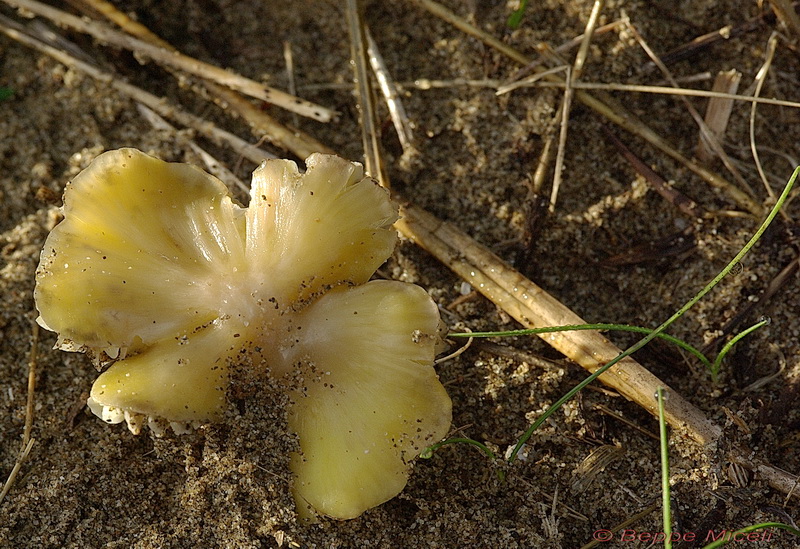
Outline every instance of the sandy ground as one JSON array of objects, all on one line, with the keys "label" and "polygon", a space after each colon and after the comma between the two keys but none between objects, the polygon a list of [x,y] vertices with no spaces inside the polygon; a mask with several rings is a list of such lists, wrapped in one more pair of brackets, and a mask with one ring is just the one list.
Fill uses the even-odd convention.
[{"label": "sandy ground", "polygon": [[[51,350],[56,336],[43,331],[39,342],[32,451],[0,509],[0,547],[111,547],[579,547],[660,500],[658,441],[598,410],[602,404],[648,432],[657,432],[657,423],[644,410],[599,386],[581,393],[534,434],[526,454],[498,481],[497,467],[472,447],[454,444],[417,463],[402,495],[352,521],[298,524],[288,490],[287,437],[273,411],[281,404],[268,395],[242,406],[224,422],[183,436],[132,435],[122,426],[107,426],[81,408],[96,373],[86,356]],[[563,184],[555,212],[531,233],[528,185],[562,92],[529,88],[498,98],[492,89],[455,84],[435,89],[404,88],[404,103],[413,123],[420,155],[412,166],[401,166],[399,145],[388,122],[383,133],[390,176],[404,196],[453,223],[509,261],[588,320],[656,326],[697,291],[740,249],[760,222],[684,168],[577,103],[572,111]],[[65,184],[103,150],[132,145],[171,161],[198,161],[181,135],[151,129],[130,101],[114,91],[2,36],[0,40],[0,85],[14,92],[0,104],[0,471],[9,474],[19,451],[25,415],[27,364],[31,348],[34,269]],[[702,365],[660,342],[640,353],[638,360],[727,429],[719,447],[705,449],[677,435],[670,438],[675,530],[698,538],[772,519],[790,523],[798,514],[797,501],[769,488],[758,476],[734,483],[725,458],[727,446],[740,445],[784,470],[800,472],[796,383],[800,369],[797,321],[798,288],[793,276],[772,300],[758,305],[743,325],[767,314],[773,323],[741,342],[725,363],[721,381],[714,385]],[[349,47],[342,7],[337,2],[188,0],[163,3],[140,1],[116,3],[186,53],[283,88],[287,86],[282,42],[291,43],[300,94],[342,113],[331,125],[301,119],[298,126],[349,158],[360,159],[360,136],[352,92],[335,85],[350,82]],[[454,404],[454,428],[503,454],[542,411],[587,375],[536,339],[498,340],[512,351],[476,347],[438,368]],[[408,2],[368,2],[365,17],[396,81],[508,78],[519,66]],[[672,333],[698,346],[708,342],[797,255],[794,203],[733,275],[674,326]],[[661,2],[608,0],[601,23],[627,16],[658,54],[704,34],[758,16],[756,1]],[[492,35],[531,55],[540,40],[557,46],[582,32],[592,4],[589,0],[532,2],[521,29],[505,29],[506,2],[445,2]],[[459,329],[486,330],[516,327],[506,314],[480,296],[462,297],[462,281],[415,245],[404,241],[381,272],[422,285],[449,312],[445,319]],[[248,130],[182,88],[166,72],[76,34],[65,33],[80,46],[133,81],[247,138]],[[768,22],[670,67],[677,77],[738,69],[744,90],[753,83],[775,24]],[[618,30],[595,38],[583,77],[585,81],[655,84],[662,78],[646,68],[647,57],[626,30]],[[777,184],[787,179],[798,156],[798,110],[762,105],[754,125],[765,169]],[[684,104],[674,97],[618,92],[614,96],[690,157],[699,134]],[[666,179],[712,213],[700,224],[656,195],[617,153],[605,132],[612,131]],[[761,203],[770,201],[755,173],[748,146],[748,106],[737,104],[724,143]],[[797,53],[781,40],[762,95],[798,100]],[[653,258],[631,265],[609,266],[604,259],[691,228],[695,244],[670,256],[662,244]],[[582,461],[603,444],[619,447],[616,457],[590,481],[574,486]],[[255,165],[200,141],[246,181]],[[736,547],[796,547],[800,542],[779,531],[768,540],[736,543]],[[630,526],[639,535],[662,531],[658,507]],[[615,537],[603,547],[648,547],[649,543]],[[292,124],[292,117],[265,105],[269,113]],[[555,360],[548,366],[536,365],[530,354]],[[632,336],[611,335],[620,346],[634,342]],[[778,375],[754,389],[751,383],[780,370]],[[689,99],[702,112],[707,100]]]}]

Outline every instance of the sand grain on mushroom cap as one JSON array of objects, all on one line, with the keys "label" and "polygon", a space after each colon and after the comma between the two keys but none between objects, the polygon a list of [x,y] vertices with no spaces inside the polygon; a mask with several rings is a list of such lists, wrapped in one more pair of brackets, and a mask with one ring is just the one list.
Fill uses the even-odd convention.
[{"label": "sand grain on mushroom cap", "polygon": [[89,408],[109,424],[125,422],[134,434],[149,424],[158,435],[168,423],[176,432],[220,418],[227,405],[226,395],[232,366],[250,368],[250,375],[270,375],[282,380],[290,397],[289,426],[298,435],[301,451],[292,458],[295,497],[302,515],[313,511],[338,518],[351,518],[395,496],[406,484],[410,461],[449,430],[452,404],[432,368],[440,320],[435,304],[421,287],[394,281],[367,281],[394,250],[397,212],[386,191],[364,176],[361,166],[330,155],[315,154],[307,159],[305,174],[290,160],[266,160],[254,173],[249,208],[235,204],[220,181],[191,165],[166,163],[132,148],[103,153],[68,185],[64,197],[64,220],[48,235],[37,272],[35,297],[42,325],[60,334],[56,348],[86,351],[113,363],[101,374],[90,391]]}]

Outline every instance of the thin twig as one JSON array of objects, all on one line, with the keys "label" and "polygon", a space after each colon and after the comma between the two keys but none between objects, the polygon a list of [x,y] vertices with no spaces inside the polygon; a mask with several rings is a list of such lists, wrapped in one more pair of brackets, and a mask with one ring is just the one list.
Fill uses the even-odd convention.
[{"label": "thin twig", "polygon": [[90,20],[82,19],[34,0],[2,0],[9,5],[26,10],[59,24],[90,35],[103,42],[111,44],[147,57],[158,63],[179,69],[193,75],[221,84],[250,96],[276,105],[292,112],[324,122],[329,122],[336,115],[335,111],[291,95],[287,93],[229,71],[180,53],[159,47],[117,31]]},{"label": "thin twig", "polygon": [[475,338],[468,338],[467,342],[455,351],[449,354],[442,357],[436,359],[433,363],[437,365],[450,360],[456,358],[468,350],[473,343]]},{"label": "thin twig", "polygon": [[39,326],[37,322],[32,323],[31,340],[31,348],[29,356],[28,367],[27,392],[26,414],[23,435],[23,447],[27,447],[31,439],[32,428],[33,424],[35,387],[38,343],[39,339]]},{"label": "thin twig", "polygon": [[368,46],[367,50],[369,61],[387,106],[405,157],[410,157],[417,153],[413,143],[413,136],[411,125],[401,100],[396,86],[391,76],[380,52],[368,28],[364,27]]},{"label": "thin twig", "polygon": [[219,128],[209,121],[182,110],[171,104],[164,98],[159,97],[121,80],[118,76],[105,72],[94,66],[79,60],[67,53],[52,47],[25,33],[24,29],[13,21],[0,15],[0,30],[11,38],[27,46],[47,54],[66,66],[73,68],[109,85],[118,91],[147,106],[165,118],[171,119],[184,126],[190,127],[216,144],[220,145],[225,144],[256,164],[260,163],[271,154],[254,146],[235,135]]},{"label": "thin twig", "polygon": [[33,321],[31,335],[31,346],[28,363],[27,390],[26,412],[21,449],[13,467],[0,493],[0,504],[2,502],[12,486],[22,466],[27,459],[33,446],[36,441],[32,437],[36,372],[37,360],[37,354],[39,335],[39,324]]},{"label": "thin twig", "polygon": [[[585,81],[574,83],[572,87],[579,90],[621,91],[626,92],[695,97],[728,99],[750,103],[779,106],[794,108],[800,108],[800,102],[778,99],[726,93],[690,88],[677,88],[665,86],[594,82]],[[516,88],[529,87],[557,88],[562,89],[567,85],[563,82],[546,79],[540,79],[530,82],[524,79],[517,84]]]},{"label": "thin twig", "polygon": [[555,206],[562,178],[570,113],[574,94],[573,85],[580,79],[597,22],[605,2],[601,0],[595,0],[590,16],[587,22],[581,43],[571,70],[567,72],[566,85],[562,102],[561,126],[549,207],[551,213],[555,211]]},{"label": "thin twig", "polygon": [[544,140],[539,158],[531,180],[529,195],[539,195],[544,184],[549,164],[552,159],[554,136],[549,127],[542,138]]},{"label": "thin twig", "polygon": [[[669,66],[701,54],[708,56],[714,55],[707,51],[712,46],[720,42],[729,41],[737,37],[756,30],[765,25],[773,26],[776,18],[772,12],[764,11],[759,15],[736,26],[728,25],[695,38],[659,56],[662,62]],[[645,72],[655,68],[651,62],[644,66]]]},{"label": "thin twig", "polygon": [[12,486],[22,466],[26,460],[35,442],[35,439],[31,438],[28,442],[26,446],[24,446],[17,459],[3,487],[2,491],[0,491],[0,504],[2,502]]},{"label": "thin twig", "polygon": [[[529,76],[498,86],[496,90],[496,95],[502,95],[514,90],[521,88],[528,87],[537,82],[546,80],[544,79],[550,75],[565,71],[566,64],[560,64],[557,66],[543,69]],[[547,51],[551,59],[556,58],[557,54],[553,51],[548,49],[545,44],[540,51]],[[567,88],[566,78],[561,87]],[[577,82],[573,82],[571,87],[574,88]]]},{"label": "thin twig", "polygon": [[564,360],[558,361],[544,358],[510,345],[505,345],[483,340],[477,340],[472,346],[479,351],[488,353],[505,358],[508,358],[521,363],[523,362],[535,367],[550,370],[560,368],[564,368],[566,364]]},{"label": "thin twig", "polygon": [[605,4],[605,0],[595,0],[591,13],[586,25],[581,43],[575,59],[570,80],[573,84],[581,78],[591,42],[595,32],[599,16]]},{"label": "thin twig", "polygon": [[219,86],[207,83],[210,90],[215,92],[214,100],[228,112],[238,114],[250,127],[252,132],[259,140],[265,139],[277,147],[290,151],[298,157],[303,160],[315,152],[333,154],[333,150],[308,134],[299,130],[282,124],[265,112],[260,110],[248,100],[232,90]]},{"label": "thin twig", "polygon": [[[240,116],[250,127],[254,135],[260,139],[264,138],[275,146],[291,151],[303,160],[315,152],[333,153],[330,149],[306,133],[285,126],[236,92],[226,87],[206,81],[202,83],[214,101],[227,112]],[[175,52],[174,47],[140,23],[133,20],[106,0],[80,0],[84,4],[100,13],[128,33],[154,45]]]},{"label": "thin twig", "polygon": [[[487,88],[497,88],[501,85],[501,81],[494,79],[470,79],[466,78],[436,79],[419,78],[412,81],[399,81],[395,83],[399,90],[406,89],[414,89],[425,90],[460,87]],[[305,84],[299,87],[303,90],[348,90],[352,88],[351,83],[326,82],[322,83]]]},{"label": "thin twig", "polygon": [[[774,203],[776,196],[769,183],[763,169],[756,146],[755,131],[755,123],[757,103],[753,102],[751,105],[749,121],[749,129],[750,145],[756,168],[767,193],[770,198]],[[764,62],[757,74],[755,80],[755,89],[753,95],[756,99],[760,94],[773,59],[777,46],[777,33],[773,32],[769,38]]]},{"label": "thin twig", "polygon": [[571,76],[572,68],[567,67],[566,85],[558,113],[559,131],[552,186],[548,207],[548,212],[552,213],[554,212],[563,172],[570,112],[572,103],[574,96],[574,88],[570,87],[573,81]]},{"label": "thin twig", "polygon": [[364,24],[358,0],[347,0],[346,18],[350,34],[351,54],[354,64],[354,79],[359,100],[360,117],[362,130],[362,143],[364,151],[366,171],[382,185],[388,187],[388,178],[383,168],[376,119],[376,114],[373,90],[370,84],[370,76]]},{"label": "thin twig", "polygon": [[[290,95],[297,96],[294,64],[294,59],[291,44],[289,41],[283,41],[283,52],[286,69],[288,91]],[[299,126],[299,119],[296,113],[292,113],[292,121],[295,126]]]},{"label": "thin twig", "polygon": [[657,173],[631,151],[622,141],[609,131],[607,135],[618,149],[620,153],[634,168],[634,169],[646,179],[658,194],[678,208],[683,213],[697,219],[702,219],[706,214],[704,208],[699,204],[679,191],[673,188]]}]

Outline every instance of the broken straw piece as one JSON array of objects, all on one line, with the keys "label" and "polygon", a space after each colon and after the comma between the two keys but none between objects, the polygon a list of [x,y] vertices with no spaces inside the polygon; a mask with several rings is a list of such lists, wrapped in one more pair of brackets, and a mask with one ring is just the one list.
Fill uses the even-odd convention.
[{"label": "broken straw piece", "polygon": [[451,418],[451,402],[432,368],[440,320],[435,304],[421,287],[394,281],[367,281],[394,249],[397,212],[386,191],[364,176],[361,166],[331,155],[311,155],[303,175],[291,161],[267,160],[254,174],[249,208],[234,205],[220,181],[188,165],[168,164],[131,148],[102,154],[65,189],[64,220],[47,237],[37,273],[35,296],[43,325],[59,333],[58,348],[89,351],[104,362],[119,357],[94,383],[88,404],[91,410],[109,424],[125,421],[135,434],[146,424],[158,435],[169,425],[176,434],[222,416],[231,369],[236,366],[253,376],[272,375],[289,393],[288,425],[297,434],[301,451],[291,457],[295,497],[302,516],[312,511],[338,518],[351,518],[395,496],[405,485],[411,459],[447,433]]}]

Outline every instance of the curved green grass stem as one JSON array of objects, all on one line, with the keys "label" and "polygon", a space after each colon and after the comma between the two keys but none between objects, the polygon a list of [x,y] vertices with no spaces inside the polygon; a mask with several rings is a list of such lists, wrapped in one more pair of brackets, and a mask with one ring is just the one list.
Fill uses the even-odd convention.
[{"label": "curved green grass stem", "polygon": [[420,454],[420,458],[427,459],[432,457],[433,453],[441,447],[449,444],[464,443],[478,447],[484,454],[492,460],[497,458],[496,454],[484,444],[476,440],[464,437],[454,437],[439,442],[428,447]]},{"label": "curved green grass stem", "polygon": [[724,357],[738,341],[745,337],[754,331],[764,326],[768,325],[771,321],[769,317],[762,317],[757,323],[741,332],[732,338],[723,347],[714,362],[710,367],[713,382],[717,382],[719,372],[721,367],[721,363]]},{"label": "curved green grass stem", "polygon": [[659,433],[662,476],[662,517],[664,537],[665,537],[664,544],[665,549],[672,549],[672,544],[671,493],[671,488],[669,480],[669,463],[668,442],[667,423],[665,417],[664,401],[666,397],[662,387],[658,387],[656,394],[658,405]]},{"label": "curved green grass stem", "polygon": [[[521,336],[557,332],[591,330],[625,331],[646,334],[652,333],[653,329],[630,325],[609,323],[596,323],[592,324],[568,325],[549,327],[492,332],[449,333],[447,337],[460,338],[476,337],[475,338]],[[702,352],[695,347],[675,337],[665,333],[661,333],[656,336],[665,340],[694,355],[708,368],[712,369],[712,363]]]},{"label": "curved green grass stem", "polygon": [[[439,442],[426,448],[419,456],[421,459],[428,459],[432,457],[435,451],[436,451],[443,446],[451,444],[463,443],[475,446],[493,462],[497,459],[497,455],[486,445],[476,440],[465,437],[454,437]],[[496,471],[498,479],[501,481],[505,480],[505,471],[498,468]]]}]

